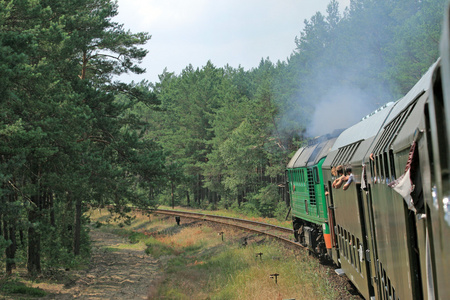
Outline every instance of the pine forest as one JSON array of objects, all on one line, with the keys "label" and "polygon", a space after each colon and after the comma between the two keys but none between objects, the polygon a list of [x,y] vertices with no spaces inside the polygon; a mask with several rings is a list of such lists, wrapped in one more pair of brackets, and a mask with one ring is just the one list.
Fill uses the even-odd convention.
[{"label": "pine forest", "polygon": [[126,223],[132,206],[150,211],[159,205],[236,210],[248,215],[285,218],[289,205],[284,188],[286,164],[297,149],[312,139],[352,125],[382,105],[398,99],[411,88],[437,59],[445,0],[352,0],[344,11],[335,0],[330,0],[325,14],[319,12],[304,21],[304,28],[292,37],[294,47],[287,61],[273,61],[262,57],[258,66],[249,70],[227,66],[218,67],[208,60],[201,69],[188,65],[179,75],[166,69],[156,82],[120,82],[119,75],[126,73],[145,73],[140,64],[148,52],[142,46],[151,42],[151,32],[132,32],[113,20],[120,10],[115,0],[0,0],[0,251],[5,273],[12,274],[16,264],[26,265],[29,274],[39,274],[47,268],[70,265],[89,255],[88,218],[84,212],[93,207],[107,207]]}]

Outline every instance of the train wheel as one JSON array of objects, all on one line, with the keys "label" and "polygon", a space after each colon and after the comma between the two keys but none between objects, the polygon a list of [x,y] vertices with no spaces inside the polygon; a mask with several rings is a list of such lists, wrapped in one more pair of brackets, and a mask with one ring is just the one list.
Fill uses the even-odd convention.
[{"label": "train wheel", "polygon": [[294,222],[293,224],[294,238],[295,242],[300,242],[300,237],[299,230],[301,227],[302,226],[298,223]]}]

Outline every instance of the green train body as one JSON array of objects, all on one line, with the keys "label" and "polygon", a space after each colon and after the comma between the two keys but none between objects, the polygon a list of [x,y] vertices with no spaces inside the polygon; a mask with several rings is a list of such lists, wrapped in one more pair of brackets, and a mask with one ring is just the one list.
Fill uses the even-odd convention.
[{"label": "green train body", "polygon": [[332,248],[330,236],[330,230],[328,222],[328,205],[326,195],[326,188],[323,180],[322,165],[336,138],[339,131],[333,135],[329,135],[315,140],[309,145],[298,150],[291,160],[287,167],[286,173],[288,182],[293,227],[295,240],[308,247],[309,250],[320,255],[326,254]]}]

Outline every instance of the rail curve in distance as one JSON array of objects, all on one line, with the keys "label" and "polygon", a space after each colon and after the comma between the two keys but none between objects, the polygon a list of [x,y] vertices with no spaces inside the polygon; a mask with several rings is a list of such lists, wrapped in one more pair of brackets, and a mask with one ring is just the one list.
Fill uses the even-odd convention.
[{"label": "rail curve in distance", "polygon": [[196,219],[213,222],[236,227],[266,235],[277,239],[294,246],[304,248],[303,246],[293,240],[292,241],[293,234],[293,230],[288,228],[260,222],[236,218],[221,216],[198,213],[194,212],[182,211],[167,210],[163,209],[157,209],[153,213],[182,217]]}]

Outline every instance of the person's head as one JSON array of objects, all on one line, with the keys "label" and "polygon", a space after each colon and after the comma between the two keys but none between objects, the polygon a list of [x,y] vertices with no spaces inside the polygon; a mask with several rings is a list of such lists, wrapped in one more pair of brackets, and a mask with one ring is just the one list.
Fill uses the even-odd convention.
[{"label": "person's head", "polygon": [[347,167],[345,170],[346,174],[351,174],[352,172],[352,168],[351,167]]},{"label": "person's head", "polygon": [[337,175],[336,171],[336,167],[332,167],[331,172],[332,176],[336,176]]},{"label": "person's head", "polygon": [[340,165],[336,167],[336,171],[338,175],[343,175],[343,167],[344,166]]}]

